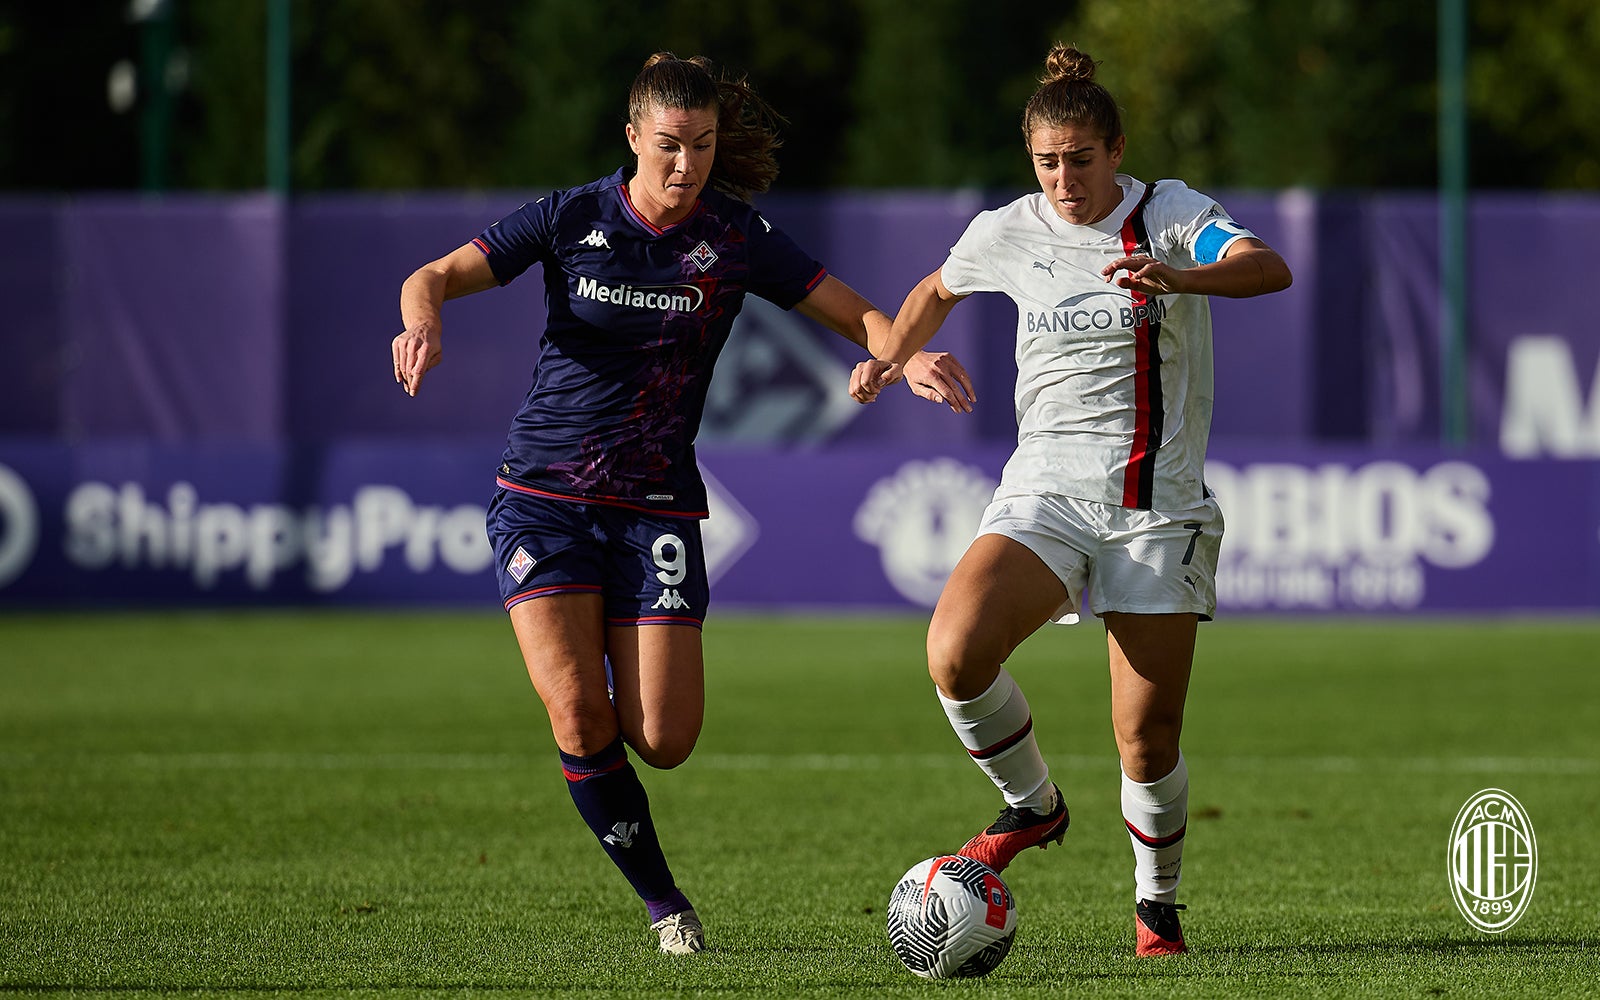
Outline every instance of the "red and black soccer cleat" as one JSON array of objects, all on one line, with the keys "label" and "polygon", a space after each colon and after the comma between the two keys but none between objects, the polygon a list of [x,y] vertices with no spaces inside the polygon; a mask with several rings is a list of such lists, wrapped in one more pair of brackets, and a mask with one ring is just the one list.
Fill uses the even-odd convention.
[{"label": "red and black soccer cleat", "polygon": [[1186,948],[1178,917],[1178,911],[1184,909],[1183,905],[1138,900],[1136,907],[1136,957],[1185,954]]},{"label": "red and black soccer cleat", "polygon": [[1060,790],[1055,788],[1056,806],[1046,814],[1025,808],[1005,807],[995,822],[970,840],[956,853],[978,860],[997,872],[1002,872],[1021,851],[1036,846],[1045,849],[1050,842],[1061,844],[1070,822],[1070,817]]}]

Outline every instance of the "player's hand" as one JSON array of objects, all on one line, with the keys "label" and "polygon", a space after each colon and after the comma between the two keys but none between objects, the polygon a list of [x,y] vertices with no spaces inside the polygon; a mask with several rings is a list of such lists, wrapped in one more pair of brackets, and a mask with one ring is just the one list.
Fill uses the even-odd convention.
[{"label": "player's hand", "polygon": [[902,379],[904,375],[900,365],[874,358],[858,364],[853,371],[850,380],[850,395],[859,403],[866,404],[874,401],[882,389]]},{"label": "player's hand", "polygon": [[441,362],[442,346],[440,333],[437,327],[420,327],[410,329],[396,336],[392,342],[393,371],[395,379],[410,396],[416,396],[424,374]]},{"label": "player's hand", "polygon": [[904,372],[908,387],[918,396],[936,403],[944,403],[957,413],[970,413],[976,400],[970,378],[964,367],[953,355],[946,352],[924,352],[917,354],[905,363]]},{"label": "player's hand", "polygon": [[1177,286],[1182,272],[1147,255],[1120,257],[1105,266],[1100,273],[1106,280],[1118,287],[1148,295],[1176,294],[1181,290]]}]

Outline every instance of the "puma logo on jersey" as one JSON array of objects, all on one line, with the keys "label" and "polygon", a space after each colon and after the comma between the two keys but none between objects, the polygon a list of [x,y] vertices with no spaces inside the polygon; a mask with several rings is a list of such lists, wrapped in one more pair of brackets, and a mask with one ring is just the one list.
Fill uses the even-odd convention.
[{"label": "puma logo on jersey", "polygon": [[1047,264],[1037,261],[1033,261],[1032,268],[1044,270],[1053,278],[1053,268],[1056,262],[1054,259]]},{"label": "puma logo on jersey", "polygon": [[664,588],[662,594],[651,607],[655,609],[677,610],[690,608],[690,604],[684,600],[679,592],[672,588]]},{"label": "puma logo on jersey", "polygon": [[610,249],[607,239],[604,233],[598,229],[593,229],[590,234],[583,239],[578,244],[592,247]]}]

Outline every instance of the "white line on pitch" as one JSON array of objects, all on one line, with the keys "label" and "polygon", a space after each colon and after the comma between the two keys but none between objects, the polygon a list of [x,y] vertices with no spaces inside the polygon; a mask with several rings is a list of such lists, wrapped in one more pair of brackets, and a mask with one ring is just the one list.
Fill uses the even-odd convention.
[{"label": "white line on pitch", "polygon": [[[0,753],[0,771],[36,768],[107,771],[132,770],[250,771],[255,770],[359,770],[514,771],[545,766],[545,756],[495,753],[329,753],[260,751],[252,752],[98,753]],[[1584,775],[1600,773],[1600,758],[1483,756],[1442,757],[1270,756],[1190,755],[1192,769],[1219,772],[1264,772],[1371,773],[1378,772]],[[959,752],[942,754],[702,753],[695,755],[685,767],[711,770],[841,772],[967,768],[973,765]],[[1118,765],[1114,755],[1046,755],[1051,767],[1066,771],[1115,771]]]}]

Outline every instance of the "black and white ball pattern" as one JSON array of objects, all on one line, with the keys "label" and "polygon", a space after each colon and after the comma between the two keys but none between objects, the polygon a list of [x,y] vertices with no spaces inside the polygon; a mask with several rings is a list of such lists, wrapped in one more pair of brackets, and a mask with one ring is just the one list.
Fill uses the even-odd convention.
[{"label": "black and white ball pattern", "polygon": [[928,978],[975,977],[987,974],[997,967],[1009,951],[1015,935],[1017,916],[1015,901],[999,874],[978,861],[957,854],[926,859],[911,868],[895,886],[887,906],[887,934],[894,953],[911,973]]}]

